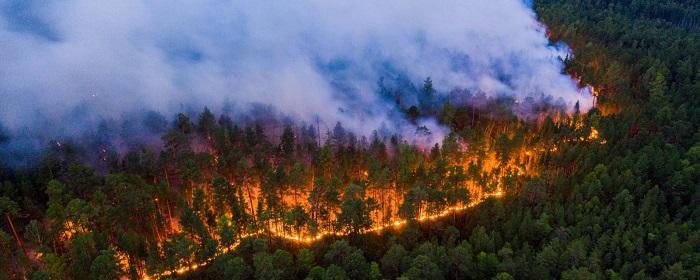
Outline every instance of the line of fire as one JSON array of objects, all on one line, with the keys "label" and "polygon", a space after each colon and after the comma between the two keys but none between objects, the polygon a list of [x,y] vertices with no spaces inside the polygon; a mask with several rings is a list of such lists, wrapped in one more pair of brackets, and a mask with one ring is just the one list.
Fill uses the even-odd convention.
[{"label": "line of fire", "polygon": [[[183,113],[177,116],[173,129],[162,136],[164,147],[159,153],[146,149],[128,152],[117,160],[103,148],[99,159],[121,172],[111,172],[105,178],[105,187],[91,193],[73,185],[71,190],[60,181],[52,181],[47,188],[49,210],[46,223],[55,237],[44,251],[58,253],[82,234],[100,231],[111,244],[124,274],[146,279],[186,273],[206,264],[215,257],[235,250],[243,238],[282,238],[293,242],[308,243],[327,237],[353,235],[399,227],[409,222],[428,222],[440,218],[448,219],[486,199],[510,195],[524,195],[533,200],[541,199],[547,191],[548,179],[556,175],[573,173],[577,163],[553,166],[548,163],[553,158],[564,158],[582,145],[602,145],[606,143],[596,129],[598,113],[595,109],[585,114],[554,107],[546,107],[530,118],[523,118],[508,108],[514,104],[493,99],[478,106],[447,104],[432,114],[451,131],[440,143],[430,146],[411,143],[398,134],[359,136],[344,128],[341,123],[326,127],[274,119],[244,123],[236,122],[223,115],[219,118],[206,109],[193,120]],[[89,182],[95,176],[87,167],[73,166],[66,172]],[[36,260],[45,254],[30,250],[27,254]],[[57,143],[56,149],[67,149],[66,143]],[[523,183],[534,185],[523,191]]]}]

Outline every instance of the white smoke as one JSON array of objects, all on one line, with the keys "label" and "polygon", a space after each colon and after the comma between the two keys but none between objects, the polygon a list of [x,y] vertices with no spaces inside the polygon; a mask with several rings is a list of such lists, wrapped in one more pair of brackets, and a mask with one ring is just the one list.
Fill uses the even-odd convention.
[{"label": "white smoke", "polygon": [[530,8],[520,0],[453,0],[437,1],[403,0],[374,1],[368,0],[344,1],[307,0],[293,1],[147,0],[99,1],[95,0],[33,1],[9,0],[0,4],[0,123],[10,134],[67,135],[78,133],[101,118],[123,118],[150,109],[169,115],[184,109],[208,106],[218,112],[225,103],[234,103],[241,108],[251,103],[270,104],[282,111],[310,121],[317,117],[328,123],[342,122],[345,127],[364,135],[384,124],[400,132],[410,125],[390,117],[391,105],[377,97],[377,81],[388,71],[397,72],[418,83],[430,75],[438,91],[446,92],[454,88],[478,90],[492,96],[507,95],[520,99],[530,96],[550,96],[572,108],[579,101],[583,110],[591,106],[590,96],[580,94],[573,79],[561,73],[562,65],[559,60],[567,51],[551,46]]}]

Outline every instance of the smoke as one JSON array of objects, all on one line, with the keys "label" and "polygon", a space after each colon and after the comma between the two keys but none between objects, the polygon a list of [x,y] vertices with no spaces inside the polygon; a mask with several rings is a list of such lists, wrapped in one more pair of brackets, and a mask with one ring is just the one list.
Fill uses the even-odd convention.
[{"label": "smoke", "polygon": [[[580,93],[575,82],[563,73],[560,59],[569,51],[550,44],[530,8],[522,0],[369,1],[342,1],[305,0],[299,1],[145,0],[97,1],[93,0],[36,1],[10,0],[0,4],[0,129],[12,139],[22,139],[21,149],[42,145],[36,139],[79,135],[106,119],[127,119],[147,111],[156,111],[169,116],[180,111],[207,106],[217,113],[227,104],[236,110],[243,110],[250,104],[269,104],[285,113],[310,122],[317,118],[331,125],[340,120],[347,129],[366,135],[383,126],[397,132],[415,130],[415,125],[396,117],[397,106],[378,96],[377,82],[382,77],[401,77],[417,83],[430,76],[438,92],[446,93],[456,88],[482,92],[490,96],[510,96],[519,101],[529,97],[553,99],[571,109],[579,101],[583,110],[591,106],[590,96]],[[430,141],[439,141],[444,130],[432,120],[419,120],[436,134]]]}]

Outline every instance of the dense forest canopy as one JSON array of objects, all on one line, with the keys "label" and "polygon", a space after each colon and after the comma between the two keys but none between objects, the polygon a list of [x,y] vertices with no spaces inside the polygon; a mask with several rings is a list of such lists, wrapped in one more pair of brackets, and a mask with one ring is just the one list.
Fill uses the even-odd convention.
[{"label": "dense forest canopy", "polygon": [[437,146],[414,145],[398,134],[356,135],[339,123],[324,129],[315,124],[279,118],[234,119],[205,110],[194,114],[179,114],[171,121],[155,116],[162,128],[163,150],[133,149],[122,154],[106,150],[87,163],[81,146],[57,141],[38,167],[23,171],[1,169],[0,209],[2,216],[0,278],[63,279],[165,278],[220,279],[696,279],[700,277],[700,115],[700,17],[700,5],[691,1],[588,1],[538,0],[533,4],[551,39],[568,43],[574,55],[565,59],[566,72],[595,88],[597,107],[586,113],[565,110],[552,104],[532,103],[535,113],[525,118],[517,110],[522,101],[463,92],[437,96],[430,77],[414,87],[418,104],[403,107],[397,97],[406,87],[382,88],[377,94],[395,103],[409,121],[432,116],[451,131]]}]

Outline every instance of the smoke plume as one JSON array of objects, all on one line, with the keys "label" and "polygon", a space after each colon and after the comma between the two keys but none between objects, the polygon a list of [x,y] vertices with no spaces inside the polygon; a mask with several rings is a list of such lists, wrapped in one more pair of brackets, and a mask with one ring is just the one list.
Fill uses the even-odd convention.
[{"label": "smoke plume", "polygon": [[[99,1],[85,0],[43,1],[10,0],[0,3],[0,129],[9,140],[0,149],[15,151],[42,146],[44,140],[77,135],[92,130],[104,119],[128,120],[151,110],[169,116],[181,111],[198,110],[207,105],[212,111],[245,110],[251,104],[269,104],[286,114],[310,122],[318,118],[331,126],[337,122],[356,133],[368,135],[373,130],[386,127],[396,132],[415,130],[416,125],[398,118],[396,105],[378,96],[378,82],[382,76],[395,81],[402,79],[414,82],[419,89],[425,77],[431,77],[438,94],[460,89],[484,93],[489,96],[510,96],[518,100],[530,97],[551,99],[571,109],[578,101],[583,111],[591,106],[590,96],[581,93],[573,79],[563,74],[560,58],[567,55],[567,50],[550,44],[531,9],[521,0],[449,0],[441,1],[401,0],[373,1],[369,0],[343,1],[306,0],[298,1],[144,0]],[[438,136],[445,131],[432,120],[419,120],[419,125],[425,125]]]}]

